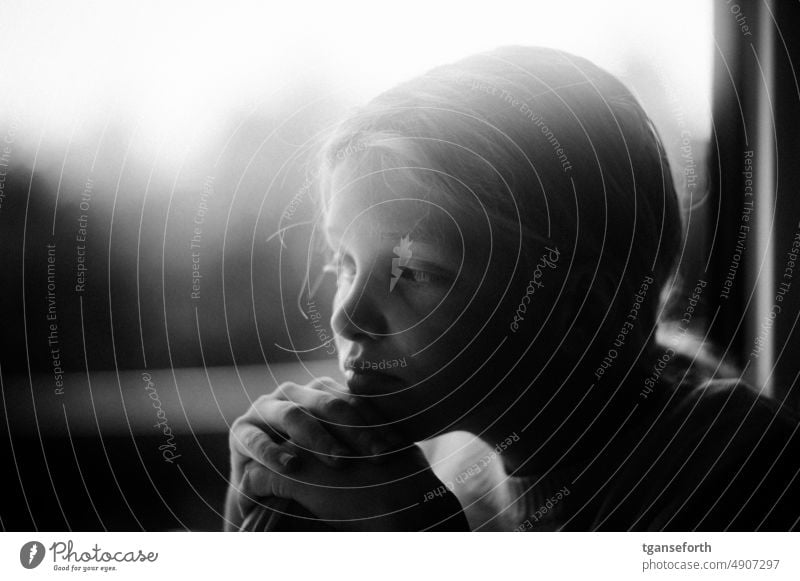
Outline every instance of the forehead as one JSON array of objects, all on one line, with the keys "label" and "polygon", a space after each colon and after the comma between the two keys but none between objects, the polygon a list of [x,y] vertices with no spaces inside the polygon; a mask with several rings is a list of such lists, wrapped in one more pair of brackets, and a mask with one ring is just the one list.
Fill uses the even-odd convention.
[{"label": "forehead", "polygon": [[326,237],[333,246],[344,238],[366,238],[375,240],[396,239],[410,234],[412,238],[421,242],[462,245],[458,240],[467,235],[464,219],[446,198],[409,169],[388,169],[354,176],[350,172],[337,168],[331,175],[328,206],[323,225]]}]

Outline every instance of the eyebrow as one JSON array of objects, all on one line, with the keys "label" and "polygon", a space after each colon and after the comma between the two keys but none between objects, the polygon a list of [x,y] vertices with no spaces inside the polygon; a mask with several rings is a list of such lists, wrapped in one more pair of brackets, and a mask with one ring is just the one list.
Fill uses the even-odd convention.
[{"label": "eyebrow", "polygon": [[[447,251],[443,240],[421,230],[383,232],[381,235],[381,240],[391,240],[397,242],[404,236],[409,235],[412,243],[417,242],[426,246],[437,248]],[[451,265],[449,260],[432,260],[427,257],[422,257],[417,254],[411,258],[411,262],[418,266],[442,275],[450,276],[456,279],[460,268],[458,259]]]},{"label": "eyebrow", "polygon": [[413,230],[409,232],[385,232],[381,234],[381,239],[387,239],[398,240],[405,236],[409,236],[411,242],[420,242],[430,244],[441,243],[441,240],[423,231]]},{"label": "eyebrow", "polygon": [[413,257],[410,262],[412,267],[421,267],[421,268],[432,272],[439,275],[443,275],[456,278],[458,273],[458,265],[453,265],[453,266],[435,261]]}]

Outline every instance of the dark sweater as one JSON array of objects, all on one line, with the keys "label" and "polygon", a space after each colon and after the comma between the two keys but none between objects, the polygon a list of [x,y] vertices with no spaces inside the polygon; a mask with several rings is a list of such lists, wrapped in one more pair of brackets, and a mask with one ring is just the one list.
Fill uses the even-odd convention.
[{"label": "dark sweater", "polygon": [[564,506],[562,530],[699,530],[722,531],[788,530],[800,528],[800,436],[797,419],[773,400],[760,396],[746,384],[732,380],[714,380],[695,387],[685,385],[653,393],[639,404],[628,424],[572,485]]},{"label": "dark sweater", "polygon": [[509,477],[502,468],[502,461],[474,436],[461,432],[445,435],[425,450],[436,474],[459,498],[472,530],[484,531],[705,530],[788,530],[800,528],[800,434],[795,416],[772,400],[758,395],[748,385],[732,380],[714,380],[691,386],[670,387],[664,384],[640,401],[612,439],[601,442],[602,451],[579,466],[554,466],[541,476]]}]

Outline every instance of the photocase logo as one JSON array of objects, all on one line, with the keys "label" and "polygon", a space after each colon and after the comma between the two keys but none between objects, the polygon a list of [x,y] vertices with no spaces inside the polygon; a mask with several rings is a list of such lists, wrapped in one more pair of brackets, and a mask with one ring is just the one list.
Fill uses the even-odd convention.
[{"label": "photocase logo", "polygon": [[403,273],[403,269],[408,263],[412,257],[410,235],[406,235],[401,238],[398,246],[393,247],[393,251],[397,258],[392,258],[392,269],[389,292],[391,292],[399,280]]},{"label": "photocase logo", "polygon": [[45,556],[45,548],[43,544],[37,541],[30,541],[23,545],[20,551],[20,561],[23,567],[27,569],[32,569],[40,565]]}]

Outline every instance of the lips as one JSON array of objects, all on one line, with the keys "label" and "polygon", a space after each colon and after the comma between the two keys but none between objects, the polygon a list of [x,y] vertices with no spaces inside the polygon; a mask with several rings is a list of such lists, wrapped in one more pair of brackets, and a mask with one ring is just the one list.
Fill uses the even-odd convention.
[{"label": "lips", "polygon": [[358,360],[348,360],[345,364],[345,376],[348,387],[352,393],[377,393],[386,392],[387,388],[394,386],[400,381],[398,377],[376,370],[364,367],[362,362]]},{"label": "lips", "polygon": [[343,367],[345,374],[352,371],[356,373],[367,374],[373,374],[391,376],[391,374],[387,373],[385,369],[380,369],[375,366],[372,360],[361,358],[349,358],[344,361]]}]

